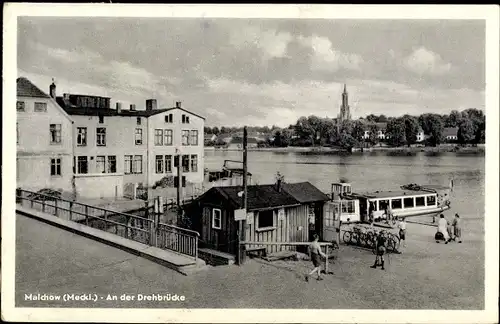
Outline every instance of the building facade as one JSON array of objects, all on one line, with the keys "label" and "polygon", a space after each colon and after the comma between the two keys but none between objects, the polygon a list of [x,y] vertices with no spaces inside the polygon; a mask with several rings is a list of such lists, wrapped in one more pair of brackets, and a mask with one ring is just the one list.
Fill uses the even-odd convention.
[{"label": "building facade", "polygon": [[[29,190],[39,190],[45,188],[54,188],[62,191],[73,192],[72,151],[72,121],[70,117],[52,98],[37,87],[27,79],[22,77],[17,79],[17,107],[16,126],[17,148],[16,163],[17,187]],[[49,91],[55,91],[55,85],[51,84]]]},{"label": "building facade", "polygon": [[122,109],[121,103],[116,103],[115,110],[110,107],[111,98],[84,95],[68,94],[57,97],[55,84],[50,85],[50,97],[24,78],[19,78],[18,83],[17,123],[18,143],[17,165],[19,186],[28,189],[52,188],[66,191],[70,190],[78,196],[88,198],[123,197],[125,188],[133,186],[153,187],[158,181],[166,178],[172,180],[178,173],[175,164],[176,156],[180,155],[182,175],[187,183],[200,184],[204,181],[204,159],[203,140],[204,118],[182,108],[179,101],[175,107],[158,109],[155,99],[146,100],[146,109],[138,110],[131,104],[129,109]]}]

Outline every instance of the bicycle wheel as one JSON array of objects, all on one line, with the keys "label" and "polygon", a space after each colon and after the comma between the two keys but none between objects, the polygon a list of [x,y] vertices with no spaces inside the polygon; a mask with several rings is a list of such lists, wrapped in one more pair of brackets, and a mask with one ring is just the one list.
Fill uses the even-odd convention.
[{"label": "bicycle wheel", "polygon": [[345,244],[349,244],[351,241],[352,232],[348,231],[345,231],[343,235],[343,241]]},{"label": "bicycle wheel", "polygon": [[359,241],[359,233],[353,232],[352,231],[350,243],[354,245],[358,245],[357,244]]}]

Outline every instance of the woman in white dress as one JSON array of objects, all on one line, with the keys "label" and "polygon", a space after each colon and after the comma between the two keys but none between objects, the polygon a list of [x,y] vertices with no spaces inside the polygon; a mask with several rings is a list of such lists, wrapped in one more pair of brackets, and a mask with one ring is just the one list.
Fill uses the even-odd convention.
[{"label": "woman in white dress", "polygon": [[[440,214],[440,218],[438,222],[438,232],[439,232],[443,235],[445,242],[447,245],[450,239],[450,235],[449,237],[447,226],[448,228],[448,221],[445,219],[443,214]],[[438,241],[437,241],[438,243],[440,242]]]}]

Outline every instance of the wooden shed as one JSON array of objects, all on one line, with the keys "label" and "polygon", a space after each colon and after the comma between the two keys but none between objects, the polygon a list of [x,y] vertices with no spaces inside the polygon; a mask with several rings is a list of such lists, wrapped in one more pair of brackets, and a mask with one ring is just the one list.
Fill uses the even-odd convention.
[{"label": "wooden shed", "polygon": [[[310,235],[310,220],[323,219],[323,205],[330,199],[325,194],[308,182],[294,183],[279,183],[275,184],[248,186],[247,209],[245,229],[245,240],[259,242],[308,242]],[[237,239],[238,223],[235,219],[235,211],[243,208],[242,194],[243,186],[227,186],[225,187],[214,187],[195,200],[190,209],[189,215],[194,229],[200,233],[200,247],[207,248],[235,255],[237,251]],[[267,253],[296,248],[292,246],[267,246]]]}]

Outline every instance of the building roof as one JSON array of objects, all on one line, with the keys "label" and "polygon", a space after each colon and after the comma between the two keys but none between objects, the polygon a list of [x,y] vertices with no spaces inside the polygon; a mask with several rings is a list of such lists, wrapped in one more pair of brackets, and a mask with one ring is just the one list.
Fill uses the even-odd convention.
[{"label": "building roof", "polygon": [[328,201],[329,197],[309,182],[302,182],[298,183],[283,183],[283,189],[294,198],[301,203],[308,203],[322,201]]},{"label": "building roof", "polygon": [[[286,207],[297,206],[301,204],[284,190],[280,191],[277,190],[276,185],[272,184],[273,185],[252,185],[247,187],[248,196],[247,199],[247,210],[255,210],[271,208]],[[243,208],[242,202],[242,198],[238,196],[239,192],[243,191],[243,186],[225,186],[223,187],[214,187],[209,190],[214,190],[218,192],[227,199],[231,201],[238,208]]]},{"label": "building roof", "polygon": [[[235,136],[231,138],[231,144],[241,144],[243,143],[243,139],[244,138]],[[247,143],[250,144],[254,144],[258,143],[257,139],[253,137],[247,137]]]},{"label": "building roof", "polygon": [[50,96],[45,93],[41,90],[25,77],[20,77],[16,79],[17,83],[17,96],[20,97],[25,97],[46,98],[50,98]]},{"label": "building roof", "polygon": [[447,127],[449,128],[444,128],[443,132],[443,136],[447,137],[448,136],[457,136],[458,132],[458,127]]},{"label": "building roof", "polygon": [[73,105],[67,100],[62,97],[57,97],[56,100],[59,105],[70,115],[97,116],[109,116],[148,117],[172,110],[177,109],[181,110],[198,117],[202,119],[206,119],[205,118],[179,107],[166,108],[150,110],[134,110],[136,111],[122,109],[119,114],[116,109],[107,108],[85,107],[78,107]]}]

